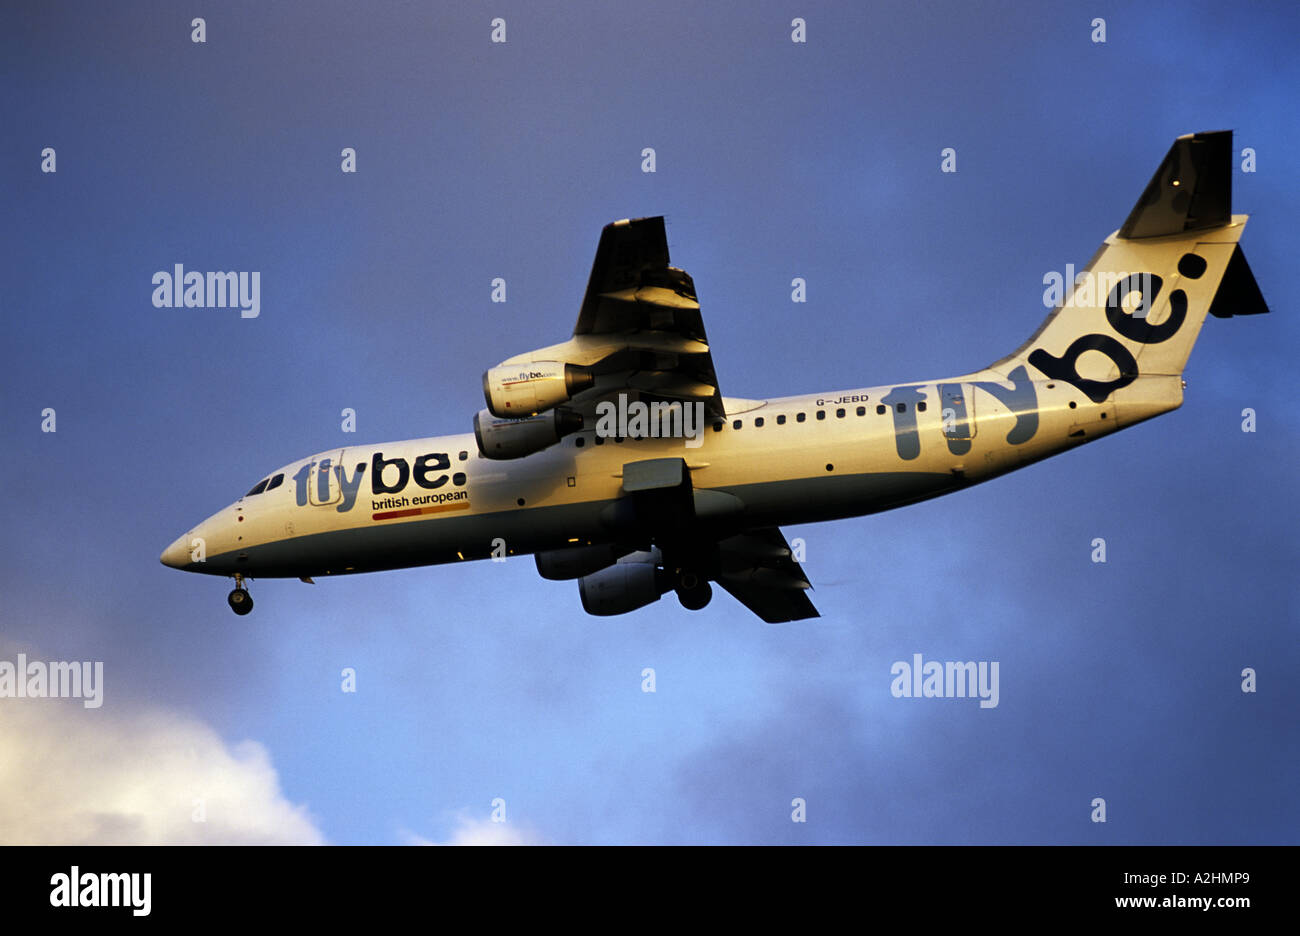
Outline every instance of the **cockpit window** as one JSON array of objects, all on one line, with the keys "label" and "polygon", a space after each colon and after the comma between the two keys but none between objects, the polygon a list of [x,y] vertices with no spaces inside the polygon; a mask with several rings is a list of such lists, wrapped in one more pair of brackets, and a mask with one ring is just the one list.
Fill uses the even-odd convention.
[{"label": "cockpit window", "polygon": [[249,497],[256,495],[275,489],[283,483],[285,477],[283,473],[279,473],[261,481],[256,485],[244,496]]}]

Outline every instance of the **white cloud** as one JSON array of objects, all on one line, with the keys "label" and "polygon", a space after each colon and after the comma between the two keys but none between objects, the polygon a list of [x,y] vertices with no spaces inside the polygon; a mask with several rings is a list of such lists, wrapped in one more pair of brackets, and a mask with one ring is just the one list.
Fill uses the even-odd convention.
[{"label": "white cloud", "polygon": [[530,829],[521,828],[509,823],[494,822],[489,819],[471,819],[462,814],[457,817],[457,825],[449,841],[437,842],[403,829],[400,834],[404,844],[427,846],[447,845],[452,846],[474,846],[535,845],[542,844]]},{"label": "white cloud", "polygon": [[[159,710],[111,708],[85,709],[80,702],[6,699],[0,699],[0,844],[323,843],[324,837],[304,807],[286,801],[266,748],[252,740],[229,745],[209,726],[198,720]],[[198,810],[206,821],[194,821]]]}]

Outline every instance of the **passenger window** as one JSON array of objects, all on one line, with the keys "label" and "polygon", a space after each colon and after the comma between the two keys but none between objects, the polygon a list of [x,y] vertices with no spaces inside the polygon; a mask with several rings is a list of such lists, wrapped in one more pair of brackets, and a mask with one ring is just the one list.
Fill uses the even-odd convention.
[{"label": "passenger window", "polygon": [[917,403],[916,407],[919,412],[924,412],[926,409],[926,403],[923,401]]},{"label": "passenger window", "polygon": [[856,415],[860,417],[865,416],[866,412],[866,408],[863,406],[858,406],[856,409]]},{"label": "passenger window", "polygon": [[796,421],[800,423],[804,422],[806,417],[805,413],[801,412],[796,415]]},{"label": "passenger window", "polygon": [[842,408],[838,408],[836,411],[836,418],[844,418],[847,412]]},{"label": "passenger window", "polygon": [[784,425],[786,421],[786,416],[783,414],[777,416],[777,425]]},{"label": "passenger window", "polygon": [[266,488],[269,481],[269,477],[268,479],[264,479],[254,486],[245,496],[250,497],[262,493]]},{"label": "passenger window", "polygon": [[886,406],[882,404],[876,406],[876,410],[877,414],[884,414],[886,411]]},{"label": "passenger window", "polygon": [[724,423],[721,421],[715,421],[713,424],[713,430],[716,432],[721,432],[724,427]]},{"label": "passenger window", "polygon": [[468,452],[463,450],[459,452],[459,460],[463,461],[468,459]]},{"label": "passenger window", "polygon": [[737,419],[733,421],[733,429],[739,430],[742,426],[742,420]]},{"label": "passenger window", "polygon": [[271,478],[265,489],[268,492],[276,488],[281,485],[284,479],[284,473],[278,473]]},{"label": "passenger window", "polygon": [[575,447],[583,447],[585,444],[585,439],[581,436],[576,436],[574,443]]},{"label": "passenger window", "polygon": [[902,413],[906,411],[906,407],[905,403],[899,402],[896,407],[898,412]]},{"label": "passenger window", "polygon": [[817,410],[817,420],[824,420],[826,415],[824,410]]},{"label": "passenger window", "polygon": [[754,421],[755,428],[764,426],[764,417],[757,417]]}]

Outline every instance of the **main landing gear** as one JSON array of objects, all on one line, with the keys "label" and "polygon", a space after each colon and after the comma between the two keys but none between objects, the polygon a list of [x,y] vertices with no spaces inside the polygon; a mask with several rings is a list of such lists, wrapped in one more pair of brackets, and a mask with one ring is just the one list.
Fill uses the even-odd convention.
[{"label": "main landing gear", "polygon": [[233,612],[241,616],[249,613],[253,607],[253,600],[244,585],[242,573],[235,573],[236,587],[228,594],[228,602]]},{"label": "main landing gear", "polygon": [[696,611],[702,609],[708,605],[712,596],[712,589],[707,579],[694,572],[684,571],[678,576],[678,581],[675,589],[681,605],[688,610]]}]

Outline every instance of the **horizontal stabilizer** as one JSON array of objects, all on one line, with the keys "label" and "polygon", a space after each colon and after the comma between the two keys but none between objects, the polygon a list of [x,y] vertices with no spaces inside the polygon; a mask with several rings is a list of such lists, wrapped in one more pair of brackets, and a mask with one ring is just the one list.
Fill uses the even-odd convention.
[{"label": "horizontal stabilizer", "polygon": [[1216,131],[1186,135],[1177,138],[1119,232],[1120,238],[1131,239],[1161,236],[1224,226],[1231,220],[1232,131]]},{"label": "horizontal stabilizer", "polygon": [[1210,314],[1223,319],[1238,315],[1258,314],[1270,312],[1240,246],[1236,245],[1223,278],[1209,310]]}]

